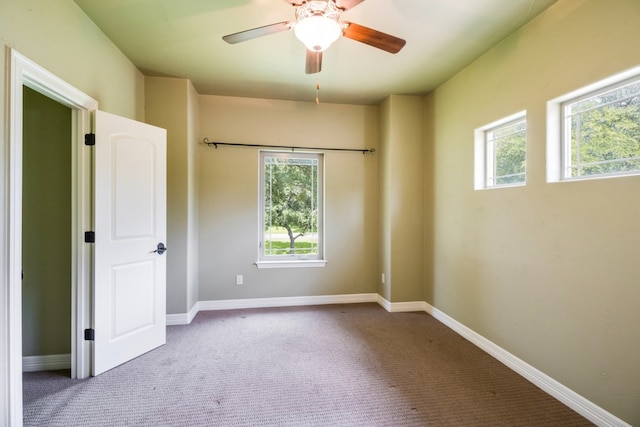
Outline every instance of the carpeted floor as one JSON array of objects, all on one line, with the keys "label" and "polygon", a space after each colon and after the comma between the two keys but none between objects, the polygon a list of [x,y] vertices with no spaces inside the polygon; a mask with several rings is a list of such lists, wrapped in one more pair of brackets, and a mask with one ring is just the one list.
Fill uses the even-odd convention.
[{"label": "carpeted floor", "polygon": [[425,313],[389,313],[376,304],[340,305],[200,312],[190,325],[167,327],[167,345],[89,380],[71,380],[61,371],[24,373],[24,426],[584,426],[593,425]]}]

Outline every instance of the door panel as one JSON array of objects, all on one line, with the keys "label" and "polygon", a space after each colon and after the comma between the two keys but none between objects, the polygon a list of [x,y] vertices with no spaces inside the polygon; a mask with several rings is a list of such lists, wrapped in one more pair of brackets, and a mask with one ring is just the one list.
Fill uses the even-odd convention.
[{"label": "door panel", "polygon": [[95,177],[95,268],[94,293],[94,324],[95,334],[92,375],[97,375],[166,343],[166,255],[154,251],[159,243],[166,243],[166,130],[98,111],[96,116]]},{"label": "door panel", "polygon": [[113,160],[112,164],[114,168],[113,187],[113,241],[124,240],[134,240],[139,238],[154,237],[156,229],[155,206],[154,202],[157,200],[155,176],[156,172],[155,157],[155,147],[151,141],[132,137],[128,135],[117,135],[112,138],[113,150]]},{"label": "door panel", "polygon": [[155,279],[153,262],[140,262],[124,265],[112,266],[111,293],[113,301],[113,309],[114,313],[110,339],[113,341],[124,338],[130,334],[141,332],[145,329],[153,327],[156,322],[153,302],[157,299],[154,285]]}]

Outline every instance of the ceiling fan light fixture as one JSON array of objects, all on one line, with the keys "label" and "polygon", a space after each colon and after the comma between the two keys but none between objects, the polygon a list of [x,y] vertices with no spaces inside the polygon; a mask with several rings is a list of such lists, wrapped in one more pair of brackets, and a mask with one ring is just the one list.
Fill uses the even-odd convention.
[{"label": "ceiling fan light fixture", "polygon": [[316,51],[324,51],[334,42],[339,38],[342,33],[342,28],[336,20],[322,16],[312,16],[303,19],[297,22],[294,28],[295,35],[309,50]]},{"label": "ceiling fan light fixture", "polygon": [[[322,52],[326,49],[341,36],[393,54],[398,53],[406,44],[406,40],[355,23],[341,20],[341,14],[363,2],[364,0],[285,0],[295,8],[295,21],[284,21],[226,35],[222,37],[225,42],[233,44],[276,33],[287,31],[293,29],[296,36],[306,47],[305,73],[310,74],[321,72],[322,60]],[[335,3],[339,1],[340,7]]]}]

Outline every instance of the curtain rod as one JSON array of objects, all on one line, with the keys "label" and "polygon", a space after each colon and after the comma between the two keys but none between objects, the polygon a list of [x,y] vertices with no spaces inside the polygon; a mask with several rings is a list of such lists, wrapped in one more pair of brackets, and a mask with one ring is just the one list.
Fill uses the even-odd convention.
[{"label": "curtain rod", "polygon": [[202,142],[209,146],[213,145],[217,149],[219,145],[228,146],[253,147],[276,148],[283,148],[290,149],[293,151],[297,149],[300,150],[311,150],[334,151],[360,152],[363,154],[371,153],[375,153],[375,149],[372,148],[368,149],[333,148],[310,147],[294,146],[282,146],[276,145],[254,144],[232,143],[209,141],[208,138],[204,138]]}]

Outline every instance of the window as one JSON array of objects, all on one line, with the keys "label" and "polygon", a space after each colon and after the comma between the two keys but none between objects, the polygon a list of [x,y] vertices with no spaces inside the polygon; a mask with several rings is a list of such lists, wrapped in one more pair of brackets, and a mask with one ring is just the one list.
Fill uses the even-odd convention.
[{"label": "window", "polygon": [[480,189],[522,185],[526,184],[526,141],[527,135],[526,124],[526,112],[521,112],[475,130],[475,173],[474,186],[476,190]]},{"label": "window", "polygon": [[323,239],[323,155],[318,153],[269,152],[264,150],[260,156],[260,238],[258,267],[324,266]]},{"label": "window", "polygon": [[599,178],[640,173],[640,70],[636,69],[635,74],[629,77],[629,73],[624,73],[548,103],[548,120],[551,126],[548,132],[548,181],[572,180],[590,178]]}]

